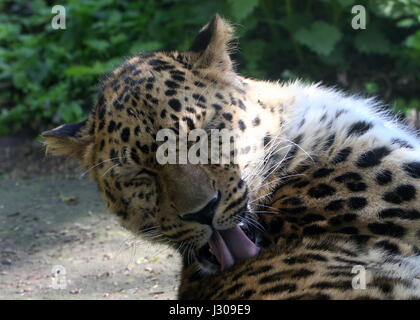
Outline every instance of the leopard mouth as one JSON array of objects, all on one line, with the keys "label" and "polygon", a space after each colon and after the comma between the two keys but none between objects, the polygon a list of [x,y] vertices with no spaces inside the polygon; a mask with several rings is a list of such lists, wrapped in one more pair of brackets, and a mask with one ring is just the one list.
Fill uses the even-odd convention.
[{"label": "leopard mouth", "polygon": [[224,230],[214,230],[208,243],[197,252],[197,259],[200,264],[212,265],[212,269],[216,269],[223,271],[233,266],[238,261],[245,259],[254,257],[259,254],[260,249],[255,242],[255,233],[248,230],[247,234],[239,225],[232,228]]}]

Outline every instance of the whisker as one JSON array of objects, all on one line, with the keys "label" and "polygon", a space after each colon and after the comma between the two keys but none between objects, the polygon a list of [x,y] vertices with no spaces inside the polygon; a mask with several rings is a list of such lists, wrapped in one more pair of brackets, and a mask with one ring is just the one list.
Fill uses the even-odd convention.
[{"label": "whisker", "polygon": [[104,176],[114,168],[120,165],[119,163],[118,163],[114,165],[109,168],[104,172],[102,176],[104,177]]},{"label": "whisker", "polygon": [[279,181],[281,181],[292,177],[301,176],[307,176],[304,174],[290,174],[292,175],[288,175],[277,178],[260,186],[257,187],[257,188],[249,190],[252,192],[256,191],[266,186],[270,185]]},{"label": "whisker", "polygon": [[93,169],[102,164],[107,162],[119,159],[119,157],[114,157],[116,158],[112,158],[104,160],[89,168],[87,170],[80,174],[79,179],[83,178],[85,175]]},{"label": "whisker", "polygon": [[285,138],[282,138],[286,141],[296,146],[297,147],[313,161],[311,162],[315,162],[315,161],[309,153],[307,152],[298,144]]}]

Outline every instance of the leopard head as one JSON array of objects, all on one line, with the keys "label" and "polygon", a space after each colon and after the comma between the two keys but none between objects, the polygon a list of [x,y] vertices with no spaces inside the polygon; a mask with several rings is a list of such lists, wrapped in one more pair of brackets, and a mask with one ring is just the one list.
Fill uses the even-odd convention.
[{"label": "leopard head", "polygon": [[[246,176],[247,168],[257,163],[258,148],[267,130],[266,124],[273,119],[261,113],[261,103],[252,90],[252,81],[236,75],[229,53],[232,36],[232,27],[217,14],[197,35],[189,51],[182,51],[141,53],[129,59],[107,76],[103,82],[96,103],[87,120],[76,124],[66,124],[42,134],[48,151],[53,154],[70,156],[79,160],[82,166],[89,171],[110,211],[119,217],[122,225],[133,232],[155,241],[167,243],[180,250],[184,256],[194,256],[204,270],[213,271],[229,267],[237,259],[255,255],[259,250],[241,229],[251,217],[249,201],[255,196]],[[165,158],[173,146],[178,154],[182,146],[178,143],[168,146],[169,134],[162,139],[161,132],[172,133],[178,138],[187,134],[187,147],[192,147],[191,135],[197,137],[204,133],[210,134],[211,130],[227,132],[230,136],[226,143],[232,148],[209,160],[211,152],[203,152],[207,147],[200,149],[200,159],[210,161],[190,161],[189,155],[198,153],[188,149],[187,161],[164,162]],[[161,152],[166,143],[168,149]],[[211,146],[221,144],[220,140]]]}]

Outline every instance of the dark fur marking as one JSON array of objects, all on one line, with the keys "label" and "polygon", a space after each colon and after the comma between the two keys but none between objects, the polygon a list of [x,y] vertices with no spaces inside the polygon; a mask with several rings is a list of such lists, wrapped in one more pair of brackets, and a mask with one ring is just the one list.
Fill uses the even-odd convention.
[{"label": "dark fur marking", "polygon": [[261,122],[259,117],[256,117],[252,122],[253,126],[258,126],[260,123]]},{"label": "dark fur marking", "polygon": [[406,232],[405,228],[401,226],[395,224],[391,222],[384,222],[382,223],[378,222],[376,223],[372,223],[368,224],[368,228],[372,233],[382,235],[400,238],[404,236]]},{"label": "dark fur marking", "polygon": [[170,107],[174,110],[178,112],[181,111],[182,106],[179,100],[174,98],[172,99],[170,99],[168,103]]},{"label": "dark fur marking", "polygon": [[259,267],[255,270],[248,272],[247,275],[252,276],[257,276],[261,274],[264,274],[273,269],[274,268],[270,265],[266,265],[266,266]]},{"label": "dark fur marking", "polygon": [[371,129],[373,126],[373,124],[365,121],[359,121],[351,125],[348,131],[348,137],[353,136],[361,136]]},{"label": "dark fur marking", "polygon": [[410,177],[415,178],[420,178],[420,162],[409,162],[411,163],[406,163],[403,165],[403,169]]},{"label": "dark fur marking", "polygon": [[276,294],[284,292],[288,292],[290,293],[296,291],[296,285],[292,283],[288,283],[290,284],[282,284],[266,289],[261,292],[263,294]]},{"label": "dark fur marking", "polygon": [[349,208],[355,210],[360,210],[367,206],[367,202],[366,198],[360,197],[352,197],[348,199],[348,204]]},{"label": "dark fur marking", "polygon": [[229,121],[233,120],[232,119],[232,114],[230,113],[224,113],[222,114],[223,118],[224,118]]},{"label": "dark fur marking", "polygon": [[360,174],[353,172],[348,172],[333,179],[338,182],[354,181],[358,181],[362,180],[362,178]]},{"label": "dark fur marking", "polygon": [[380,211],[378,215],[380,219],[393,218],[397,218],[409,220],[415,220],[420,219],[420,212],[415,209],[410,210],[406,210],[399,208],[388,208],[381,211]]},{"label": "dark fur marking", "polygon": [[331,134],[326,140],[324,144],[322,146],[321,150],[326,151],[332,146],[335,140],[335,134]]},{"label": "dark fur marking", "polygon": [[333,169],[326,168],[322,168],[320,169],[319,169],[313,173],[313,177],[316,178],[320,178],[325,177],[332,173],[335,170]]},{"label": "dark fur marking", "polygon": [[223,107],[218,104],[212,104],[212,107],[216,109],[218,111],[222,109],[222,108]]},{"label": "dark fur marking", "polygon": [[334,193],[335,195],[336,190],[335,188],[326,184],[321,183],[315,187],[309,189],[308,193],[311,197],[316,198],[321,198],[333,195]]},{"label": "dark fur marking", "polygon": [[310,226],[304,227],[303,231],[302,232],[304,236],[316,236],[325,233],[327,230],[324,228],[320,226],[316,225],[312,225]]},{"label": "dark fur marking", "polygon": [[400,254],[400,252],[399,247],[395,244],[387,240],[383,240],[376,243],[375,242],[375,247],[383,249],[387,251],[392,254]]},{"label": "dark fur marking", "polygon": [[375,178],[376,181],[378,185],[385,185],[391,182],[392,180],[392,172],[389,170],[383,170],[379,172],[378,172]]},{"label": "dark fur marking", "polygon": [[300,220],[300,224],[306,224],[318,221],[323,221],[327,219],[322,215],[318,214],[305,214]]},{"label": "dark fur marking", "polygon": [[406,141],[399,138],[394,138],[393,140],[392,138],[391,144],[397,144],[402,148],[414,149],[414,147]]},{"label": "dark fur marking", "polygon": [[166,90],[164,93],[166,96],[172,96],[176,94],[177,92],[178,91],[171,89]]},{"label": "dark fur marking", "polygon": [[122,130],[121,134],[121,138],[123,142],[128,142],[130,137],[130,129],[127,127],[126,127]]},{"label": "dark fur marking", "polygon": [[343,280],[334,282],[330,281],[325,281],[317,282],[311,285],[310,288],[323,289],[321,290],[330,289],[338,289],[343,290],[343,291],[352,289],[352,282],[350,281]]},{"label": "dark fur marking", "polygon": [[332,164],[337,164],[346,161],[348,157],[351,153],[352,152],[352,148],[351,147],[347,147],[345,148],[340,150],[337,154],[331,161]]},{"label": "dark fur marking", "polygon": [[414,199],[416,194],[416,190],[414,186],[406,184],[402,185],[400,185],[396,187],[393,191],[385,193],[383,197],[383,200],[390,203],[399,204],[403,202],[412,200]]},{"label": "dark fur marking", "polygon": [[165,83],[165,85],[172,89],[174,89],[179,88],[179,84],[178,84],[175,82],[171,80],[166,80]]},{"label": "dark fur marking", "polygon": [[361,182],[349,182],[351,183],[347,183],[346,185],[349,190],[353,192],[358,192],[365,191],[367,189],[367,185],[365,183]]},{"label": "dark fur marking", "polygon": [[332,211],[337,211],[341,210],[344,206],[344,200],[338,199],[340,200],[334,200],[329,203],[325,208],[325,210]]},{"label": "dark fur marking", "polygon": [[364,153],[360,156],[356,163],[357,166],[361,168],[367,168],[379,165],[384,157],[385,157],[391,153],[391,151],[386,147],[379,147]]}]

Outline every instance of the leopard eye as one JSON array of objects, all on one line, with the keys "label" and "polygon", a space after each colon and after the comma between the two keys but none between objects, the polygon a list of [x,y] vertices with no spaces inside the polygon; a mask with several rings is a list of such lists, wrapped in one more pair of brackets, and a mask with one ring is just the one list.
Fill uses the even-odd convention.
[{"label": "leopard eye", "polygon": [[133,183],[137,184],[146,185],[151,183],[151,179],[148,177],[135,177],[131,179],[130,182]]},{"label": "leopard eye", "polygon": [[136,173],[136,176],[143,175],[141,174],[146,175],[154,176],[158,175],[154,172],[148,169],[142,168],[144,169],[142,169]]},{"label": "leopard eye", "polygon": [[141,169],[141,170],[135,173],[130,180],[132,183],[139,184],[151,184],[153,179],[156,175],[157,174],[147,169]]}]

